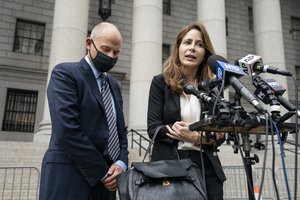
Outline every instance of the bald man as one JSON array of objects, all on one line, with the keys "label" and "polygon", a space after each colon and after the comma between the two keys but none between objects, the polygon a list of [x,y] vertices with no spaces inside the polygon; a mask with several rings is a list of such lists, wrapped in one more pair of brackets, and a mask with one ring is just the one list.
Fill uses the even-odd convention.
[{"label": "bald man", "polygon": [[119,56],[122,42],[122,37],[117,27],[110,23],[104,22],[95,26],[86,41],[87,55],[78,62],[60,63],[53,69],[47,91],[52,127],[52,132],[49,146],[43,158],[41,173],[40,192],[40,200],[110,200],[115,200],[117,186],[116,177],[127,169],[128,162],[127,137],[122,107],[123,103],[119,84],[107,72],[113,68]]}]

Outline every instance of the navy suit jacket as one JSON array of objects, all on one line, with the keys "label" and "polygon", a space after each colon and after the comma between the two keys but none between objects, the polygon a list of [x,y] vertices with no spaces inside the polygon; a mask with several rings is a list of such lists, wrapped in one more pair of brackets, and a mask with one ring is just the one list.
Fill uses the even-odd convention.
[{"label": "navy suit jacket", "polygon": [[[106,174],[112,162],[107,157],[107,151],[109,131],[101,94],[94,75],[90,67],[84,58],[79,63],[66,63],[58,64],[53,70],[47,91],[52,127],[52,133],[48,149],[45,154],[42,165],[42,171],[40,191],[40,199],[86,199],[90,192],[100,185],[101,180]],[[120,88],[116,80],[108,75],[108,80],[114,101],[117,120],[117,127],[120,144],[120,155],[118,159],[128,165],[127,135],[122,108],[123,101],[122,100]]]},{"label": "navy suit jacket", "polygon": [[[162,74],[161,74],[154,77],[151,84],[149,96],[148,109],[148,133],[151,139],[152,138],[158,126],[159,128],[158,134],[152,150],[152,161],[166,159],[178,159],[178,154],[177,149],[178,141],[170,138],[165,133],[169,132],[165,125],[173,125],[177,121],[181,121],[180,95],[172,91],[171,89],[166,83]],[[213,151],[205,151],[205,153],[209,158],[212,164],[219,179],[223,182],[226,178],[218,157],[213,155]],[[202,104],[201,106],[202,112],[207,108]]]}]

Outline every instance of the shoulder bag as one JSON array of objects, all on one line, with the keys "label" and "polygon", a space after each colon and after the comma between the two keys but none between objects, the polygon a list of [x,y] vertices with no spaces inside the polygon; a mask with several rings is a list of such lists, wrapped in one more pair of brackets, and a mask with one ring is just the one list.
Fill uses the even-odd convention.
[{"label": "shoulder bag", "polygon": [[118,189],[120,200],[192,200],[206,200],[206,191],[201,172],[197,166],[189,159],[173,160],[164,160],[149,162],[143,162],[149,152],[151,156],[151,148],[160,127],[158,127],[155,132],[154,136],[151,141],[142,162],[133,162],[131,168],[117,177]]}]

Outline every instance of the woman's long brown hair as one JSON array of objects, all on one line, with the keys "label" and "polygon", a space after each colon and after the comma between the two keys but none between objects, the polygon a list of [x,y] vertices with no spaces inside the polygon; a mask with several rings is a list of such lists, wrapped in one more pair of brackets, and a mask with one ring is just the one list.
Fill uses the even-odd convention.
[{"label": "woman's long brown hair", "polygon": [[191,30],[195,29],[200,31],[202,35],[202,38],[205,50],[205,54],[203,60],[200,64],[198,70],[196,80],[201,81],[208,79],[213,79],[213,75],[209,68],[208,63],[207,65],[207,60],[210,55],[215,54],[210,38],[206,29],[200,22],[194,22],[181,29],[176,38],[176,43],[170,55],[166,61],[163,66],[163,75],[165,80],[167,84],[171,87],[172,91],[182,94],[185,81],[183,75],[183,68],[181,65],[179,58],[179,47],[181,43],[184,36]]}]

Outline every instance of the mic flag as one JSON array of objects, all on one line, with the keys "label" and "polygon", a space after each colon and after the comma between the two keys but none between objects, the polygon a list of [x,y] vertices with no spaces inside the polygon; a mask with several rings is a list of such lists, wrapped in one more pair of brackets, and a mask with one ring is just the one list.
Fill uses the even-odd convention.
[{"label": "mic flag", "polygon": [[274,79],[265,79],[265,81],[276,95],[281,95],[286,91],[286,87],[282,85]]},{"label": "mic flag", "polygon": [[262,63],[262,57],[257,55],[249,54],[248,55],[238,60],[238,62],[239,66],[247,70],[249,75],[253,75],[251,74],[255,73],[254,68],[255,68],[254,66],[258,63]]},{"label": "mic flag", "polygon": [[229,64],[227,60],[221,56],[215,55],[213,55],[208,58],[208,64],[211,70],[216,76],[216,80],[221,79],[225,82],[224,85],[225,88],[229,86],[230,84],[230,76],[233,75],[238,78],[242,76],[247,75],[241,67],[235,65]]},{"label": "mic flag", "polygon": [[239,58],[238,62],[241,67],[246,68],[249,74],[251,75],[254,73],[260,73],[265,72],[273,74],[278,74],[286,76],[293,76],[293,74],[285,70],[282,70],[276,67],[262,64],[262,57],[260,56],[250,54],[240,59]]},{"label": "mic flag", "polygon": [[[217,61],[216,70],[216,79],[223,79],[225,82],[225,87],[230,85],[229,81],[228,74],[233,74],[238,78],[242,76],[247,75],[243,70],[241,67],[224,62],[220,61]],[[226,73],[226,77],[225,75]]]}]

